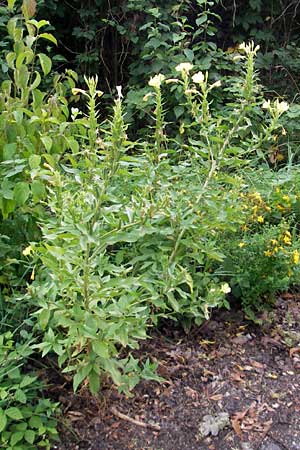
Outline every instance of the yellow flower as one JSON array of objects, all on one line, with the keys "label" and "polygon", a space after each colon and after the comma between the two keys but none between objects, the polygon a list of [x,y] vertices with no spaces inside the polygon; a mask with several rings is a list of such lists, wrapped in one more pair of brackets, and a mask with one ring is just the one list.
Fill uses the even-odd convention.
[{"label": "yellow flower", "polygon": [[290,203],[290,199],[288,195],[284,195],[283,194],[282,199],[288,203]]},{"label": "yellow flower", "polygon": [[295,264],[299,264],[300,256],[298,250],[295,250],[293,253],[293,263]]},{"label": "yellow flower", "polygon": [[262,199],[260,193],[256,192],[252,194],[252,197],[256,200],[260,202],[262,201]]},{"label": "yellow flower", "polygon": [[271,239],[271,243],[274,247],[275,246],[278,244],[278,241],[275,239]]},{"label": "yellow flower", "polygon": [[30,244],[29,246],[24,249],[22,253],[23,253],[24,256],[29,256],[32,252],[33,250]]},{"label": "yellow flower", "polygon": [[257,217],[257,221],[260,223],[264,223],[264,219],[263,216],[262,217],[261,215]]},{"label": "yellow flower", "polygon": [[245,247],[246,244],[243,242],[241,242],[237,245],[241,248]]},{"label": "yellow flower", "polygon": [[270,250],[266,250],[264,253],[265,256],[269,257],[273,256],[273,254]]}]

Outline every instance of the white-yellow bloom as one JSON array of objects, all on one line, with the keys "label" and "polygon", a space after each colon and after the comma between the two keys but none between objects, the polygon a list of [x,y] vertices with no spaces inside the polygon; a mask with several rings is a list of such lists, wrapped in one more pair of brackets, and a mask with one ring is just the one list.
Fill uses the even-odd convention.
[{"label": "white-yellow bloom", "polygon": [[280,102],[277,98],[274,103],[274,106],[277,111],[279,114],[280,115],[287,111],[289,108],[289,104],[286,102],[284,101]]},{"label": "white-yellow bloom", "polygon": [[228,283],[223,283],[221,287],[221,293],[222,291],[225,295],[226,294],[231,292],[231,289]]},{"label": "white-yellow bloom", "polygon": [[197,94],[199,92],[195,89],[188,89],[186,90],[185,91],[185,95],[193,94]]},{"label": "white-yellow bloom", "polygon": [[210,89],[212,89],[216,87],[220,87],[221,85],[221,80],[217,80],[217,81],[213,83],[210,87]]},{"label": "white-yellow bloom", "polygon": [[23,253],[24,256],[27,256],[31,254],[33,250],[32,246],[30,245],[24,249],[22,253]]},{"label": "white-yellow bloom", "polygon": [[143,97],[143,101],[146,101],[144,102],[148,101],[149,98],[152,97],[153,93],[148,93]]},{"label": "white-yellow bloom", "polygon": [[169,79],[168,79],[164,82],[166,82],[166,84],[174,83],[178,83],[180,80],[176,78],[171,78]]},{"label": "white-yellow bloom", "polygon": [[183,72],[188,73],[192,70],[194,66],[191,63],[187,62],[185,63],[181,63],[176,66],[175,70],[178,72],[183,73]]},{"label": "white-yellow bloom", "polygon": [[262,106],[263,109],[270,110],[271,106],[271,104],[270,100],[265,100]]},{"label": "white-yellow bloom", "polygon": [[122,90],[122,86],[116,86],[117,94],[119,99],[123,98]]},{"label": "white-yellow bloom", "polygon": [[198,84],[202,84],[204,82],[205,78],[204,74],[202,74],[204,73],[200,71],[198,72],[192,76],[192,79],[194,83]]},{"label": "white-yellow bloom", "polygon": [[82,89],[78,88],[72,88],[72,94],[75,95],[81,94],[86,95],[87,95],[86,91]]},{"label": "white-yellow bloom", "polygon": [[252,54],[256,55],[256,54],[260,48],[260,46],[259,45],[255,46],[253,41],[251,41],[247,44],[244,42],[239,45],[239,50],[243,51],[248,55],[252,53]]},{"label": "white-yellow bloom", "polygon": [[165,79],[165,76],[162,74],[158,74],[153,77],[151,77],[148,83],[149,86],[156,88],[160,88],[160,87],[162,83]]}]

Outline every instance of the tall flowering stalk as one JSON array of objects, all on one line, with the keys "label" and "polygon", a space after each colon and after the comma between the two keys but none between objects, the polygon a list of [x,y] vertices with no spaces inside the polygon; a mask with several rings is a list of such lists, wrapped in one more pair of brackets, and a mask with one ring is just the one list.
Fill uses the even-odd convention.
[{"label": "tall flowering stalk", "polygon": [[165,79],[164,75],[158,74],[151,78],[148,84],[154,89],[155,101],[156,106],[154,112],[155,123],[154,140],[155,145],[154,146],[154,160],[156,163],[159,162],[160,156],[162,152],[162,146],[164,138],[164,124],[163,103],[161,89],[161,85]]}]

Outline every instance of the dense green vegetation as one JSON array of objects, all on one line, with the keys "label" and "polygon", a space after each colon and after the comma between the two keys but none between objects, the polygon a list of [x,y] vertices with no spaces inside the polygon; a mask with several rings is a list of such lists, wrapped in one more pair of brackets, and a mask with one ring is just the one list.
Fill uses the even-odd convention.
[{"label": "dense green vegetation", "polygon": [[[60,405],[43,397],[45,386],[38,376],[37,367],[56,367],[62,375],[72,376],[74,391],[84,386],[97,396],[104,380],[110,379],[122,393],[131,391],[141,378],[159,380],[153,360],[136,360],[134,350],[164,318],[175,322],[187,330],[209,319],[212,309],[239,304],[249,319],[259,321],[261,311],[271,307],[276,293],[299,285],[300,269],[299,219],[300,215],[300,171],[298,163],[298,125],[297,82],[288,82],[298,70],[296,28],[297,5],[286,5],[282,12],[277,2],[249,1],[247,8],[225,1],[226,10],[218,1],[153,2],[144,0],[122,2],[74,2],[74,16],[67,14],[70,4],[56,1],[11,0],[1,5],[0,167],[1,175],[0,200],[0,448],[22,450],[51,447],[51,440],[57,438],[56,419]],[[261,48],[250,39],[258,38]],[[280,71],[271,67],[282,64]]]}]

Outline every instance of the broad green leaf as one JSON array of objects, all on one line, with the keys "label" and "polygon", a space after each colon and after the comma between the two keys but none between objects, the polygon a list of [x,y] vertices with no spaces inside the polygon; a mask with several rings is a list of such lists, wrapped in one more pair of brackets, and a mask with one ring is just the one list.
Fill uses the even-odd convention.
[{"label": "broad green leaf", "polygon": [[26,394],[20,389],[16,390],[16,391],[14,396],[16,401],[21,403],[26,404],[27,398]]},{"label": "broad green leaf", "polygon": [[50,73],[52,66],[52,62],[50,58],[46,55],[42,53],[39,53],[38,55],[40,62],[44,75],[48,75]]},{"label": "broad green leaf", "polygon": [[19,377],[20,379],[20,369],[17,367],[15,367],[15,368],[9,371],[7,375],[8,375],[9,379],[14,380],[18,379]]},{"label": "broad green leaf", "polygon": [[75,375],[73,379],[73,388],[74,392],[76,392],[79,386],[86,377],[87,375],[81,370],[75,374]]},{"label": "broad green leaf", "polygon": [[17,431],[12,433],[10,441],[11,446],[15,446],[15,444],[16,444],[22,440],[24,436],[24,431]]},{"label": "broad green leaf", "polygon": [[14,52],[9,52],[6,56],[6,60],[9,68],[12,69],[14,69],[15,68],[14,63],[16,59],[16,53]]},{"label": "broad green leaf", "polygon": [[52,34],[48,33],[43,33],[39,35],[39,37],[47,40],[50,41],[56,45],[57,45],[57,41],[55,37]]},{"label": "broad green leaf", "polygon": [[26,430],[24,434],[24,438],[29,444],[33,444],[35,439],[35,435],[36,435],[34,431],[32,430]]},{"label": "broad green leaf", "polygon": [[3,148],[3,160],[9,160],[13,159],[13,157],[17,150],[17,143],[11,143],[9,144],[5,144]]},{"label": "broad green leaf", "polygon": [[41,136],[41,140],[47,151],[50,152],[50,151],[52,147],[53,142],[51,138],[52,137],[47,136],[43,136],[42,138]]},{"label": "broad green leaf", "polygon": [[30,427],[35,428],[37,429],[41,427],[43,423],[41,417],[37,416],[33,416],[28,420],[30,421],[28,423]]},{"label": "broad green leaf", "polygon": [[92,344],[92,348],[95,353],[99,356],[103,358],[109,358],[109,348],[108,344],[102,341],[93,341]]},{"label": "broad green leaf", "polygon": [[41,162],[41,156],[36,154],[34,154],[30,156],[28,161],[31,169],[35,169],[39,167]]},{"label": "broad green leaf", "polygon": [[196,25],[199,26],[205,23],[206,21],[207,23],[208,18],[207,14],[202,14],[201,16],[196,19]]},{"label": "broad green leaf", "polygon": [[31,185],[31,190],[33,197],[34,201],[36,202],[45,198],[46,196],[46,190],[44,185],[42,181],[36,180],[34,180]]},{"label": "broad green leaf", "polygon": [[30,375],[25,375],[23,379],[20,384],[20,388],[23,388],[29,385],[30,385],[36,381],[37,377],[29,376]]},{"label": "broad green leaf", "polygon": [[41,81],[41,74],[40,76],[39,72],[35,71],[35,75],[36,75],[35,79],[32,83],[30,87],[31,90],[34,90],[40,85]]},{"label": "broad green leaf", "polygon": [[187,58],[189,62],[193,62],[194,58],[194,54],[193,50],[189,49],[184,49],[184,53]]},{"label": "broad green leaf", "polygon": [[22,412],[16,407],[9,407],[5,412],[7,416],[14,420],[21,420],[23,417]]},{"label": "broad green leaf", "polygon": [[88,376],[89,383],[89,387],[92,394],[95,395],[99,392],[100,386],[100,378],[99,374],[92,370]]},{"label": "broad green leaf", "polygon": [[13,37],[14,35],[14,31],[15,33],[16,26],[18,19],[17,17],[14,17],[12,18],[8,21],[7,28],[9,35]]},{"label": "broad green leaf", "polygon": [[15,200],[17,205],[20,206],[24,204],[27,200],[29,196],[30,192],[29,186],[28,183],[24,182],[21,182],[17,183],[14,189],[14,200]]},{"label": "broad green leaf", "polygon": [[0,408],[0,433],[4,430],[7,424],[7,418],[5,413],[2,408],[1,410]]},{"label": "broad green leaf", "polygon": [[50,310],[48,309],[43,309],[41,313],[39,314],[38,321],[42,329],[45,329],[49,321],[50,315]]}]

